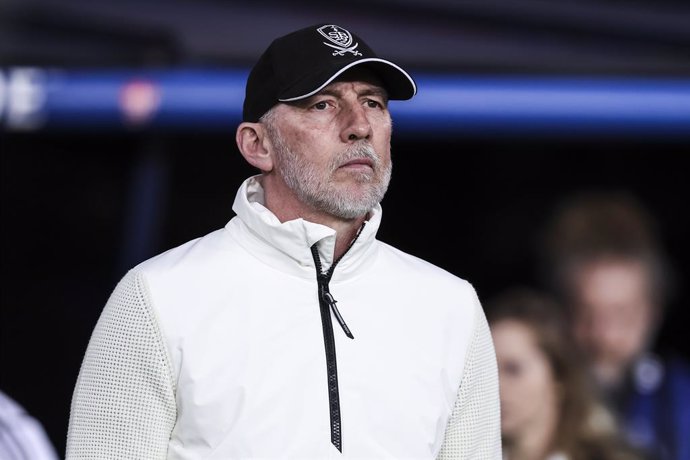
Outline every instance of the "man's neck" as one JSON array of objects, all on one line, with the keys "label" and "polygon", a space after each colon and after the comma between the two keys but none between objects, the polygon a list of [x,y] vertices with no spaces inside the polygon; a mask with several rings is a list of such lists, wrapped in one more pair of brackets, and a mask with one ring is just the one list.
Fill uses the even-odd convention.
[{"label": "man's neck", "polygon": [[363,223],[367,219],[368,215],[352,219],[344,219],[309,207],[297,199],[291,191],[285,190],[278,190],[266,182],[261,182],[264,189],[264,206],[276,216],[281,223],[301,218],[307,221],[332,228],[336,233],[336,240],[334,257],[335,261],[344,254],[359,231]]}]

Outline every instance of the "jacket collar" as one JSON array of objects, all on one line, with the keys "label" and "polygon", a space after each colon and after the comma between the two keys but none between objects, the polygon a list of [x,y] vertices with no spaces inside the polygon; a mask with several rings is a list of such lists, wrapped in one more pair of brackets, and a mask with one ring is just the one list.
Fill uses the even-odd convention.
[{"label": "jacket collar", "polygon": [[[275,215],[265,206],[264,191],[256,175],[245,180],[239,188],[232,208],[246,228],[265,245],[270,246],[259,253],[271,258],[276,257],[276,251],[299,265],[313,267],[313,260],[310,249],[313,244],[318,242],[319,255],[323,266],[323,270],[327,270],[334,261],[335,230],[327,226],[307,221],[301,218],[281,223]],[[357,240],[338,264],[337,272],[343,273],[353,270],[364,262],[369,251],[373,251],[373,244],[382,218],[382,209],[379,203],[371,212]]]}]

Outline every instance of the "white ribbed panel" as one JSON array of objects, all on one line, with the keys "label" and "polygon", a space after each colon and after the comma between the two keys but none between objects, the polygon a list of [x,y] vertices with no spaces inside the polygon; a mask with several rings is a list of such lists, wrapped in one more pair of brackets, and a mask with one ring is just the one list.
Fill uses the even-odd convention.
[{"label": "white ribbed panel", "polygon": [[487,321],[482,308],[477,304],[477,313],[475,317],[475,329],[465,365],[464,372],[453,411],[447,426],[443,445],[437,459],[442,460],[500,460],[502,456],[500,425],[500,406],[497,365],[494,347]]},{"label": "white ribbed panel", "polygon": [[153,312],[149,304],[144,281],[131,271],[120,282],[109,299],[93,332],[82,364],[72,401],[67,441],[67,459],[166,459],[168,441],[176,419],[176,407],[170,362]]}]

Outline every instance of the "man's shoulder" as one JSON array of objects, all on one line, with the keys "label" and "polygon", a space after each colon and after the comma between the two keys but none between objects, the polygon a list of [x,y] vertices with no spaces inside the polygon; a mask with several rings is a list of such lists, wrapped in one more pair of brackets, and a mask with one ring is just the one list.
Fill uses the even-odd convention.
[{"label": "man's shoulder", "polygon": [[403,263],[406,268],[412,270],[427,271],[436,275],[453,277],[459,280],[466,281],[432,261],[423,257],[411,253],[385,242],[379,241],[381,250],[387,257],[400,259],[398,260]]},{"label": "man's shoulder", "polygon": [[203,236],[189,240],[154,256],[136,265],[130,270],[143,275],[152,276],[161,275],[166,273],[190,270],[203,270],[208,266],[212,266],[218,262],[224,252],[230,249],[224,229],[218,229]]},{"label": "man's shoulder", "polygon": [[387,262],[393,264],[398,275],[411,277],[415,279],[416,283],[432,283],[442,285],[462,291],[472,296],[476,295],[475,289],[470,281],[454,273],[431,261],[384,242],[379,242],[381,251]]}]

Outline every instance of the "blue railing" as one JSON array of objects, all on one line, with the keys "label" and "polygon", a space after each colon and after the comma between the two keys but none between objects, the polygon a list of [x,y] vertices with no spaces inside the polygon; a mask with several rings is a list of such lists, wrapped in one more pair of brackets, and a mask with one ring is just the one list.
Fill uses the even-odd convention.
[{"label": "blue railing", "polygon": [[[572,77],[480,76],[415,74],[420,91],[412,101],[391,101],[396,133],[413,136],[500,135],[575,135],[610,134],[690,137],[690,78]],[[103,129],[110,130],[233,130],[240,119],[247,69],[121,70],[69,70],[26,68],[0,68],[0,127],[5,130],[47,130],[60,129],[83,130]]]}]

